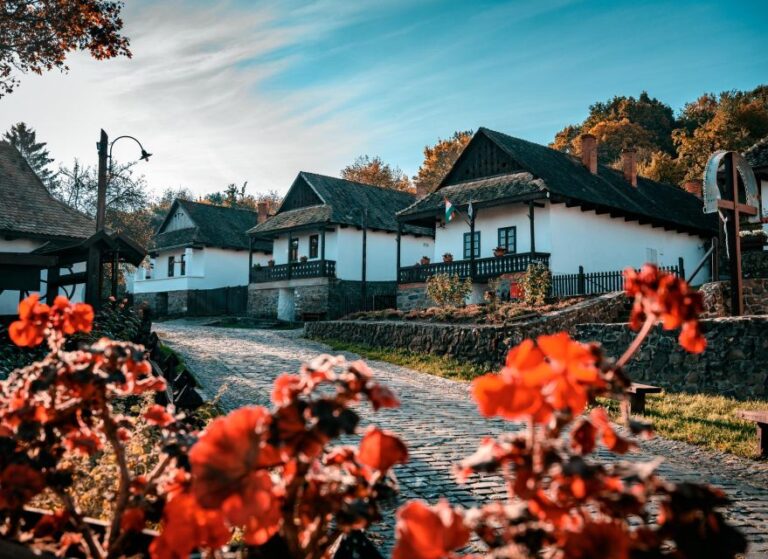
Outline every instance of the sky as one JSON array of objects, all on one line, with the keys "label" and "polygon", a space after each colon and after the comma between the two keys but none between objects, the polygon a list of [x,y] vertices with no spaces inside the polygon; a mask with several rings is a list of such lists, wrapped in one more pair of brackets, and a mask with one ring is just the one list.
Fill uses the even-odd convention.
[{"label": "sky", "polygon": [[[538,0],[534,1],[450,0],[262,0],[128,0],[123,15],[134,58],[96,61],[81,53],[69,56],[69,74],[22,75],[17,91],[0,99],[0,132],[19,120],[33,126],[58,163],[96,164],[99,129],[103,127],[113,138],[125,134],[136,136],[154,156],[137,167],[155,192],[184,186],[200,196],[248,180],[248,192],[286,190],[300,170],[336,175],[360,154],[377,155],[413,176],[422,161],[424,147],[459,130],[476,130],[480,125],[546,145],[563,126],[584,120],[591,103],[618,95],[639,95],[643,90],[678,109],[705,92],[752,88],[768,81],[768,1],[660,1]],[[114,159],[127,161],[138,158],[138,146],[124,139],[114,146]]]}]

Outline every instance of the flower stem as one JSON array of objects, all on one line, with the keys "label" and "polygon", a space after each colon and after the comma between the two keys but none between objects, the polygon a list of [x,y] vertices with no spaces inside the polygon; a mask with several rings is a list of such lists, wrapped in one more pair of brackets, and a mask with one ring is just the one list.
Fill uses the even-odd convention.
[{"label": "flower stem", "polygon": [[645,339],[649,334],[652,328],[656,324],[657,318],[655,315],[649,315],[646,319],[640,331],[631,344],[617,362],[616,365],[617,368],[623,367],[634,355],[642,344]]},{"label": "flower stem", "polygon": [[92,559],[103,559],[104,555],[104,551],[99,543],[95,538],[90,526],[85,522],[76,505],[69,494],[63,490],[56,490],[56,493],[73,522],[77,528],[79,533],[82,535]]}]

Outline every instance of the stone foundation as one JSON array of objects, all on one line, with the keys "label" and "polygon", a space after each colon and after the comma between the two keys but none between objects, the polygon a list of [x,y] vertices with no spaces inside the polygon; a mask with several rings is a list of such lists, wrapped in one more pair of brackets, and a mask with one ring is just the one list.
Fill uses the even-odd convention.
[{"label": "stone foundation", "polygon": [[421,309],[429,307],[431,302],[427,295],[426,288],[426,284],[422,283],[415,283],[413,284],[403,284],[398,286],[397,291],[397,309],[404,311],[408,311],[416,309]]},{"label": "stone foundation", "polygon": [[134,294],[134,305],[139,306],[147,305],[152,311],[154,315],[159,317],[168,316],[179,316],[187,313],[189,306],[189,290],[176,290],[176,291]]},{"label": "stone foundation", "polygon": [[273,318],[277,316],[277,310],[279,294],[279,289],[261,289],[257,288],[257,284],[250,284],[248,290],[247,315],[258,318]]},{"label": "stone foundation", "polygon": [[[764,250],[751,250],[742,252],[742,273],[745,278],[768,278],[768,251]],[[727,271],[727,267],[723,269]]]},{"label": "stone foundation", "polygon": [[[721,281],[708,283],[701,286],[700,290],[704,298],[705,311],[702,316],[710,318],[730,316],[731,312],[731,285],[729,281]],[[744,279],[743,286],[745,315],[768,315],[768,279]]]},{"label": "stone foundation", "polygon": [[[658,327],[652,333],[625,368],[633,380],[658,386],[677,392],[706,393],[730,396],[740,399],[761,398],[768,396],[768,317],[737,317],[702,320],[701,326],[708,343],[707,349],[700,355],[691,354],[682,349],[677,342],[679,331],[665,331]],[[599,341],[609,356],[618,357],[628,346],[636,334],[624,324],[581,324],[574,329],[574,336],[582,341]]]}]

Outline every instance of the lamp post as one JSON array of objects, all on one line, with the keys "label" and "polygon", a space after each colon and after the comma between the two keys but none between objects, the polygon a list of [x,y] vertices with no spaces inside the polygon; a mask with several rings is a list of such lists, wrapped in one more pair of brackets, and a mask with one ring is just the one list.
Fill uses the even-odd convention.
[{"label": "lamp post", "polygon": [[[100,133],[100,139],[97,143],[98,155],[98,175],[96,221],[96,233],[102,232],[105,228],[106,212],[107,177],[108,167],[111,168],[112,148],[117,141],[123,138],[132,139],[138,144],[141,150],[140,160],[148,161],[151,154],[147,152],[135,137],[126,135],[120,136],[110,143],[107,133],[102,129]],[[93,242],[88,250],[85,300],[97,310],[100,306],[100,295],[101,261],[99,248]]]}]

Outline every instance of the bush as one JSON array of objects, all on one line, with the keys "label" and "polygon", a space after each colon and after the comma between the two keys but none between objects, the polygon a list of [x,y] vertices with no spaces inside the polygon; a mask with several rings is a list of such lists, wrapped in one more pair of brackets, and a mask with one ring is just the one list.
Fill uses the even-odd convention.
[{"label": "bush", "polygon": [[459,306],[463,305],[465,300],[472,290],[472,282],[470,278],[463,280],[457,275],[441,274],[435,274],[427,279],[427,295],[438,305],[442,307]]},{"label": "bush", "polygon": [[523,299],[528,305],[537,306],[545,305],[544,304],[551,288],[552,278],[551,272],[546,265],[539,263],[534,263],[529,265],[523,277],[521,285],[523,294]]}]

